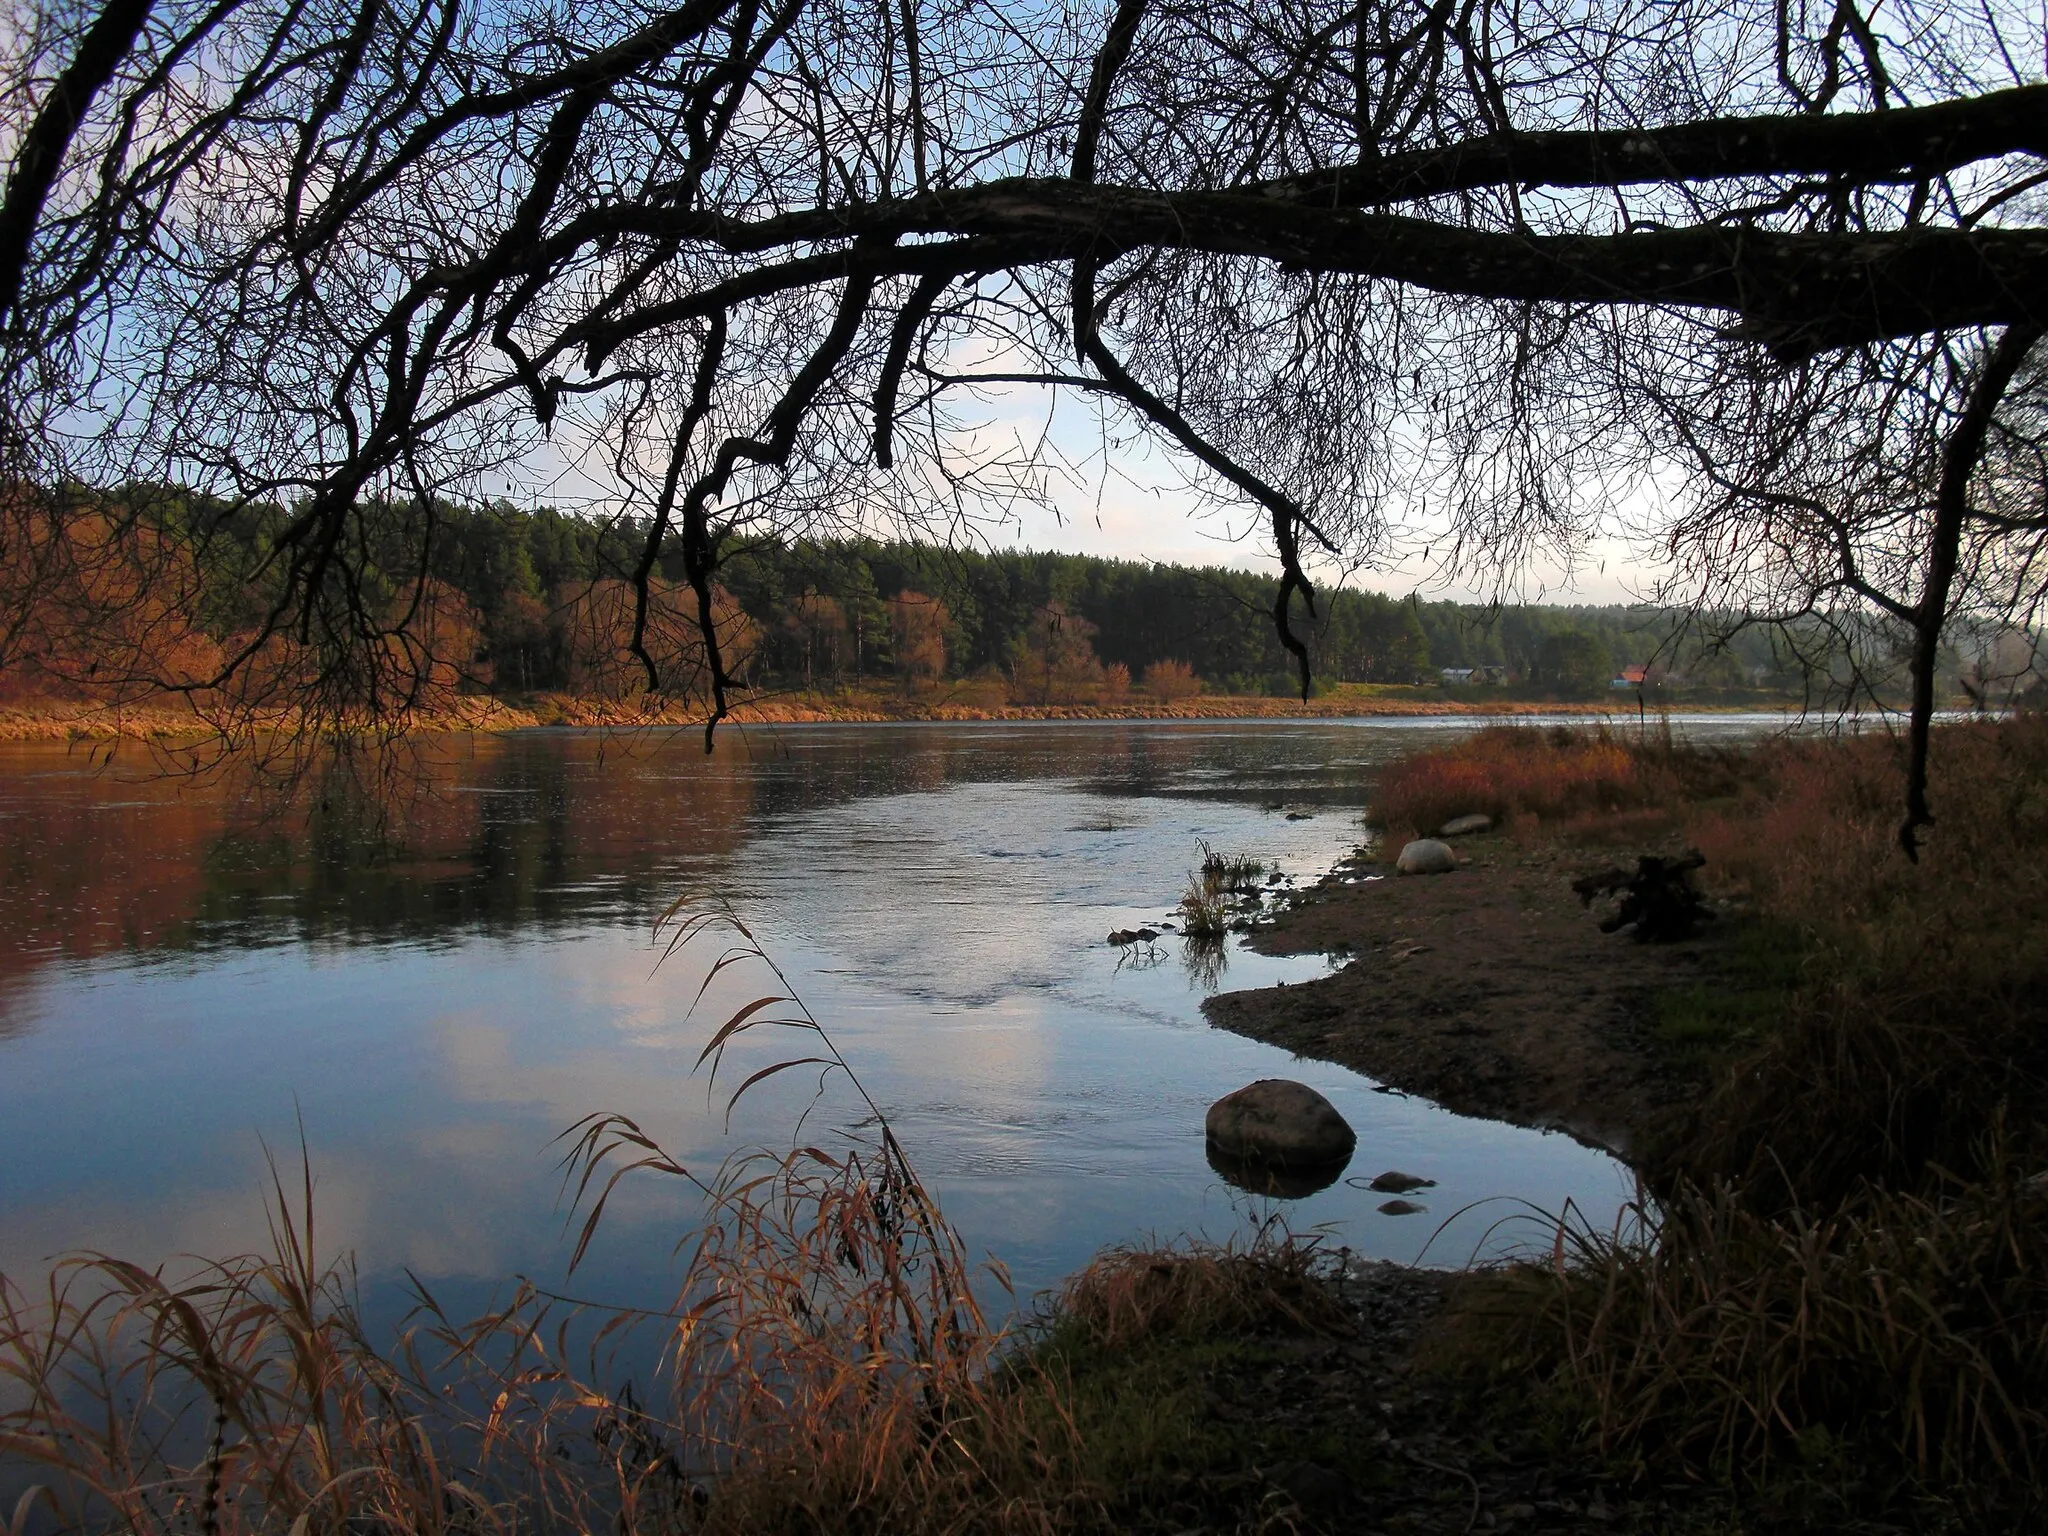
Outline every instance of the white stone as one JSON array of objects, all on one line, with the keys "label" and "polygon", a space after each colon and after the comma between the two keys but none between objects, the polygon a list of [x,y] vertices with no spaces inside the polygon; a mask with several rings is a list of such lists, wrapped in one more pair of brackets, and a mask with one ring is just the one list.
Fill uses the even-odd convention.
[{"label": "white stone", "polygon": [[1396,860],[1396,869],[1403,874],[1438,874],[1453,871],[1458,863],[1449,845],[1435,839],[1419,839],[1406,844]]},{"label": "white stone", "polygon": [[1445,823],[1438,831],[1438,837],[1453,837],[1473,833],[1485,832],[1491,830],[1493,823],[1489,816],[1482,814],[1470,814],[1457,817]]}]

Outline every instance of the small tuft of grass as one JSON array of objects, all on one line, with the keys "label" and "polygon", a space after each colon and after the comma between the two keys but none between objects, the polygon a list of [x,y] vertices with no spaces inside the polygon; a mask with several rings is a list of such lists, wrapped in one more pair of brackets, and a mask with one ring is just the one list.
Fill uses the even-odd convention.
[{"label": "small tuft of grass", "polygon": [[[1205,842],[1201,844],[1204,855],[1199,874],[1202,880],[1220,892],[1237,893],[1261,890],[1266,882],[1269,866],[1262,860],[1248,856],[1218,854]],[[1277,874],[1277,865],[1270,868]]]},{"label": "small tuft of grass", "polygon": [[1228,929],[1230,897],[1218,881],[1203,873],[1190,873],[1188,884],[1177,906],[1182,935],[1193,945],[1219,945]]},{"label": "small tuft of grass", "polygon": [[1334,1336],[1351,1331],[1349,1319],[1328,1283],[1332,1265],[1312,1240],[1262,1238],[1245,1249],[1185,1241],[1163,1247],[1118,1246],[1107,1249],[1063,1286],[1053,1312],[1062,1328],[1077,1331],[1090,1348],[1121,1349],[1142,1338],[1171,1334],[1180,1338],[1238,1337],[1276,1331]]}]

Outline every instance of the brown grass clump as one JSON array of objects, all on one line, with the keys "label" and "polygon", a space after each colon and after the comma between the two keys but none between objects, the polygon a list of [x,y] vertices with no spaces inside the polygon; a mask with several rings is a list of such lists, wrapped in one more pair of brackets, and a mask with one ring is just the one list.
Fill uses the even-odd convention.
[{"label": "brown grass clump", "polygon": [[1230,897],[1219,872],[1205,871],[1190,873],[1187,886],[1176,906],[1183,936],[1193,944],[1219,945],[1228,930]]},{"label": "brown grass clump", "polygon": [[1665,803],[1684,791],[1689,779],[1722,762],[1721,756],[1674,747],[1666,735],[1629,738],[1609,728],[1495,726],[1481,730],[1451,745],[1411,755],[1383,771],[1367,819],[1377,827],[1429,832],[1456,816],[1478,812],[1499,819],[1517,816],[1551,819]]},{"label": "brown grass clump", "polygon": [[1140,1341],[1169,1334],[1186,1338],[1253,1335],[1280,1331],[1301,1334],[1342,1335],[1353,1327],[1329,1282],[1331,1262],[1314,1244],[1267,1232],[1243,1247],[1187,1241],[1161,1247],[1112,1247],[1067,1281],[1054,1303],[1053,1314],[1063,1325],[1081,1330],[1091,1344],[1107,1350],[1123,1350]]}]

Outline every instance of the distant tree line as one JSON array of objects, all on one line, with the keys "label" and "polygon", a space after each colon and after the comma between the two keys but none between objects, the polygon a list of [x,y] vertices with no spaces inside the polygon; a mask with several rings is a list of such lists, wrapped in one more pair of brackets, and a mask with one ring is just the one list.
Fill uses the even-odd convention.
[{"label": "distant tree line", "polygon": [[[1277,580],[1247,571],[1033,552],[976,552],[899,542],[849,540],[755,545],[729,555],[710,594],[728,667],[753,688],[825,690],[981,685],[1018,704],[1117,702],[1135,694],[1167,701],[1200,692],[1285,695],[1299,685],[1270,618]],[[364,603],[385,615],[421,696],[453,692],[638,694],[646,675],[634,653],[634,577],[647,530],[630,522],[600,522],[545,508],[438,504],[382,511],[377,524],[392,530],[391,559],[371,564]],[[91,518],[52,523],[51,548],[14,547],[8,558],[34,567],[0,577],[37,595],[25,611],[38,634],[0,683],[11,696],[114,685],[108,657],[147,652],[158,671],[151,684],[203,682],[247,635],[261,632],[278,562],[269,557],[288,512],[251,509],[229,518],[180,491],[131,489],[108,504],[104,520],[149,523],[148,562],[134,565],[135,541],[97,538]],[[1339,589],[1318,594],[1315,622],[1302,626],[1318,685],[1448,683],[1567,697],[1605,693],[1621,668],[1646,669],[1648,685],[1728,689],[1797,687],[1802,672],[1761,629],[1709,645],[1671,612],[1647,607],[1480,606]],[[651,598],[640,638],[680,696],[704,673],[694,599],[678,554],[665,549],[649,576]],[[266,639],[267,666],[289,669],[319,635]],[[107,615],[148,634],[106,636]]]}]

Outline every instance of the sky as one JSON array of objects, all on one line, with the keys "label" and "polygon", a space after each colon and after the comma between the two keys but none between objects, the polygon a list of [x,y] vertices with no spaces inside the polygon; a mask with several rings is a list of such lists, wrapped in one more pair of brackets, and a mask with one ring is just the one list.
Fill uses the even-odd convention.
[{"label": "sky", "polygon": [[[1123,452],[1110,469],[1098,469],[1084,486],[1060,492],[1052,509],[1026,511],[995,545],[1194,566],[1219,565],[1278,574],[1278,561],[1257,530],[1264,514],[1248,506],[1239,515],[1196,514],[1172,470],[1157,456]],[[1525,569],[1511,600],[1567,604],[1625,604],[1645,599],[1655,579],[1656,570],[1619,536],[1595,542],[1585,563],[1571,573],[1547,561]],[[1418,593],[1424,601],[1489,602],[1496,593],[1445,576],[1424,557],[1427,545],[1382,568],[1355,572],[1344,585],[1403,597]]]},{"label": "sky", "polygon": [[[1063,403],[1048,427],[1043,394],[1034,390],[994,401],[973,436],[1010,446],[1044,440],[1055,455],[1044,504],[1019,503],[975,533],[982,549],[1048,551],[1187,566],[1220,566],[1277,574],[1278,561],[1265,534],[1265,512],[1252,504],[1220,510],[1191,494],[1179,449],[1121,426],[1105,432],[1089,405]],[[1498,600],[1573,605],[1627,604],[1649,599],[1658,569],[1619,534],[1595,541],[1574,570],[1543,561],[1516,572],[1498,589],[1447,575],[1428,556],[1444,544],[1436,529],[1417,529],[1399,559],[1342,574],[1342,585],[1402,597],[1480,603]],[[560,435],[482,489],[523,506],[617,506],[620,483],[605,449],[578,452]],[[1319,586],[1329,585],[1338,571],[1310,569]]]}]

